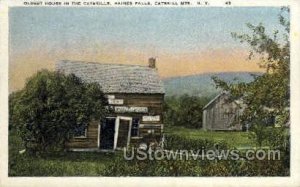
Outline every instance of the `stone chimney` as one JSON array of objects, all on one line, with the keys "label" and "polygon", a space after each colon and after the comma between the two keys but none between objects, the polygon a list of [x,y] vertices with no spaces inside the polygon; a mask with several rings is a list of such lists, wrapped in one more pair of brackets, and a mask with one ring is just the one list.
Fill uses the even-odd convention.
[{"label": "stone chimney", "polygon": [[154,68],[155,70],[156,66],[156,58],[150,57],[152,58],[149,58],[148,62],[148,66],[151,68]]}]

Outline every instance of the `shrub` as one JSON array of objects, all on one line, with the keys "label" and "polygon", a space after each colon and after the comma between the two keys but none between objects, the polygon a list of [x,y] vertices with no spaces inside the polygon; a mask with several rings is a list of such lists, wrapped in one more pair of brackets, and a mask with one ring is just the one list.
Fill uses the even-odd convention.
[{"label": "shrub", "polygon": [[79,78],[74,75],[65,75],[58,72],[52,72],[45,70],[39,72],[28,80],[24,89],[17,94],[18,97],[12,97],[10,117],[13,123],[12,125],[17,128],[18,132],[22,139],[26,149],[35,153],[40,152],[44,152],[63,148],[66,141],[75,133],[75,129],[88,123],[92,119],[98,119],[102,117],[106,114],[106,108],[105,110],[106,101],[99,85],[95,83],[85,83]]}]

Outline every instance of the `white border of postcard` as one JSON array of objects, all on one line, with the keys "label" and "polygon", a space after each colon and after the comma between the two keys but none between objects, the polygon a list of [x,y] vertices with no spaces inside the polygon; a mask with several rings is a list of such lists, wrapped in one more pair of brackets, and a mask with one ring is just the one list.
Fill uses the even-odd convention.
[{"label": "white border of postcard", "polygon": [[[1,147],[0,158],[0,186],[18,186],[22,187],[43,186],[43,187],[50,186],[124,186],[176,186],[264,186],[300,186],[300,125],[299,115],[300,113],[300,39],[300,1],[294,0],[281,0],[276,1],[270,0],[250,0],[252,1],[239,0],[186,0],[194,3],[202,1],[204,5],[200,7],[228,6],[226,7],[245,6],[290,6],[291,12],[291,31],[290,35],[291,45],[291,131],[291,165],[290,169],[291,173],[290,177],[8,177],[8,22],[8,11],[10,7],[17,6],[23,6],[23,0],[0,0],[0,90],[0,113],[0,137]],[[231,5],[226,5],[227,1],[231,1]],[[63,2],[72,0],[55,0]],[[209,2],[206,6],[204,2]],[[85,0],[76,0],[80,2]]]}]

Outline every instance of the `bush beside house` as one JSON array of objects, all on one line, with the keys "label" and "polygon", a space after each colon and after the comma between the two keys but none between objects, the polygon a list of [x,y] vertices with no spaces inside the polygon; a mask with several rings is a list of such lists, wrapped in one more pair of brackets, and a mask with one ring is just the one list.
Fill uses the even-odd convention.
[{"label": "bush beside house", "polygon": [[105,116],[106,110],[105,108],[106,100],[102,91],[98,84],[90,83],[85,83],[79,78],[73,75],[65,75],[58,72],[51,72],[46,70],[42,70],[28,80],[24,88],[19,92],[11,94],[10,99],[10,128],[15,128],[22,139],[25,148],[30,151],[37,153],[38,152],[44,152],[63,149],[66,141],[67,141],[76,133],[76,129],[79,129],[93,119],[99,119]]}]

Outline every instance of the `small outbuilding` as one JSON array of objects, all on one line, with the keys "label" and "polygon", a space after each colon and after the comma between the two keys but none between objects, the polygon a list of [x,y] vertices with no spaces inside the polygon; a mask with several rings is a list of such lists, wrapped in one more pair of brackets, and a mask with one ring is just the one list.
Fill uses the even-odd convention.
[{"label": "small outbuilding", "polygon": [[241,101],[237,100],[232,101],[229,94],[225,92],[222,92],[209,102],[203,109],[203,129],[208,130],[218,130],[222,131],[237,130],[242,130],[242,126],[241,122],[240,117],[243,111],[243,105]]},{"label": "small outbuilding", "polygon": [[87,82],[97,82],[101,87],[108,100],[109,107],[113,110],[103,121],[92,121],[87,125],[83,125],[82,128],[76,129],[76,134],[66,146],[70,150],[111,150],[120,149],[132,145],[156,143],[161,143],[163,132],[163,119],[162,115],[163,111],[163,103],[165,91],[156,68],[156,62],[154,58],[149,58],[149,66],[116,64],[111,64],[91,62],[73,61],[62,60],[56,64],[56,70],[68,74],[73,74]]}]

